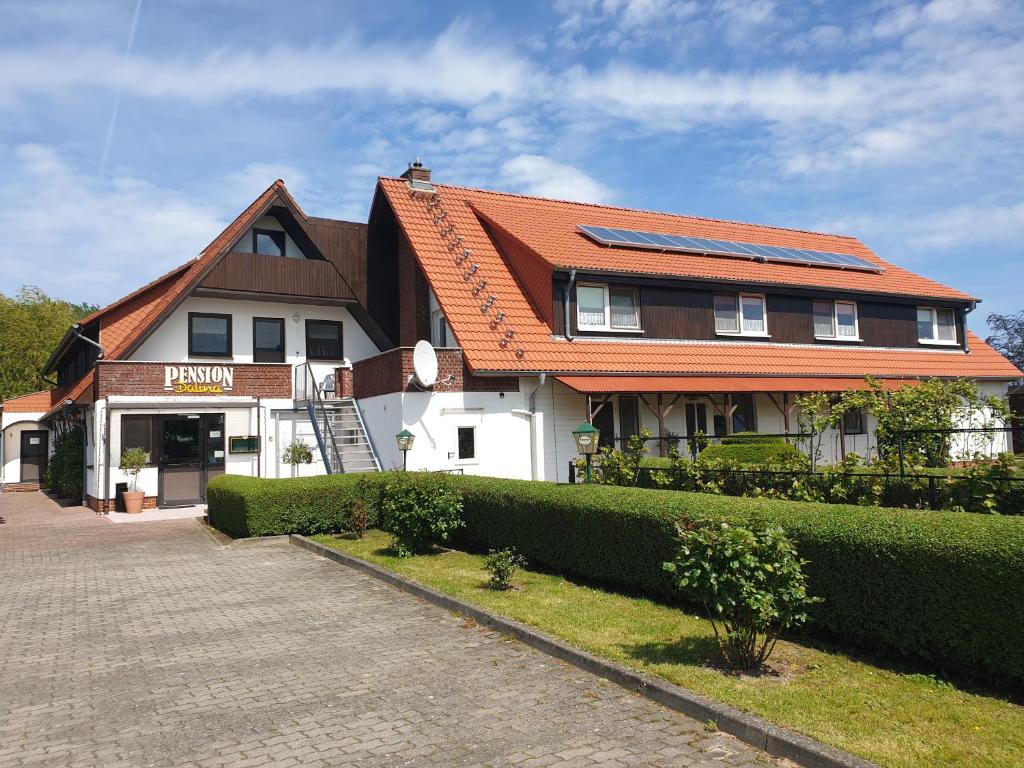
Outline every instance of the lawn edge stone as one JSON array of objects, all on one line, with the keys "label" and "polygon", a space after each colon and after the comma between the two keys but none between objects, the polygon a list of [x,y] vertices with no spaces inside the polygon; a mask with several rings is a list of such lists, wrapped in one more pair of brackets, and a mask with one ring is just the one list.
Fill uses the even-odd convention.
[{"label": "lawn edge stone", "polygon": [[777,725],[758,717],[676,685],[590,654],[523,623],[500,616],[411,580],[385,568],[316,542],[305,536],[292,534],[289,538],[292,543],[334,562],[360,571],[450,611],[472,618],[478,623],[505,633],[538,650],[612,682],[700,722],[714,721],[718,729],[774,756],[786,758],[806,768],[879,768],[876,764]]}]

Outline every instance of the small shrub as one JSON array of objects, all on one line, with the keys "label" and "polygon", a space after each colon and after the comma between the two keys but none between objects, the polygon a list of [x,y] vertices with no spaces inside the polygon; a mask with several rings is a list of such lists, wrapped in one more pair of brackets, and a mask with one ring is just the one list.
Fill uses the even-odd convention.
[{"label": "small shrub", "polygon": [[370,519],[368,504],[365,498],[361,496],[353,501],[351,512],[351,531],[356,539],[361,539],[369,527]]},{"label": "small shrub", "polygon": [[463,505],[461,493],[455,488],[447,475],[428,473],[402,473],[392,474],[379,486],[377,500],[380,527],[393,535],[393,549],[401,558],[429,551],[435,543],[447,541],[450,534],[464,524],[461,518]]},{"label": "small shrub", "polygon": [[526,560],[512,547],[500,549],[491,549],[483,563],[485,570],[490,574],[488,586],[491,590],[508,590],[511,586],[511,580],[517,570],[526,566]]},{"label": "small shrub", "polygon": [[679,527],[680,548],[676,560],[664,563],[664,569],[673,575],[676,587],[684,597],[702,603],[707,611],[723,656],[731,667],[747,670],[759,668],[770,655],[780,634],[807,621],[807,607],[817,601],[808,595],[802,566],[806,563],[797,557],[795,547],[780,527],[752,525],[750,529],[720,523],[690,529]]},{"label": "small shrub", "polygon": [[700,454],[700,462],[707,466],[722,462],[732,462],[743,465],[755,465],[762,467],[790,464],[803,460],[803,455],[797,447],[781,441],[750,441],[726,443],[724,438],[721,444],[707,446]]},{"label": "small shrub", "polygon": [[47,488],[64,498],[82,499],[83,461],[83,431],[79,428],[73,428],[62,433],[54,440],[54,451],[48,462],[44,483]]},{"label": "small shrub", "polygon": [[287,464],[294,466],[301,464],[311,464],[313,461],[313,456],[312,447],[304,441],[300,439],[294,441],[285,448],[282,455],[282,461]]},{"label": "small shrub", "polygon": [[149,456],[143,448],[139,447],[125,449],[121,456],[119,468],[130,478],[130,488],[133,493],[139,491],[138,482],[138,478],[141,471],[149,464]]}]

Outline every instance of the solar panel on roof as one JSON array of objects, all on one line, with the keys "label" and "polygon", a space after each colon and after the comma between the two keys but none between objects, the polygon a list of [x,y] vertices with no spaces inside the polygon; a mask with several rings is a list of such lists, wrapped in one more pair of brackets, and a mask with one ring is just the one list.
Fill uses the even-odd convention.
[{"label": "solar panel on roof", "polygon": [[739,242],[719,240],[589,225],[577,225],[577,229],[591,239],[603,245],[737,257],[761,261],[793,263],[832,268],[882,272],[883,268],[862,258],[848,254]]}]

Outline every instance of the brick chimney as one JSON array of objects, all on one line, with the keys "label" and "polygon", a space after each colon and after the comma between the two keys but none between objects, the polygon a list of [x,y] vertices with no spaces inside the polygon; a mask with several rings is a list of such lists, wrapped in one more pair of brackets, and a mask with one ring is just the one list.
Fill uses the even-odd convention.
[{"label": "brick chimney", "polygon": [[411,181],[419,181],[429,184],[431,180],[431,170],[423,165],[418,157],[413,163],[410,163],[408,169],[401,174],[401,178]]}]

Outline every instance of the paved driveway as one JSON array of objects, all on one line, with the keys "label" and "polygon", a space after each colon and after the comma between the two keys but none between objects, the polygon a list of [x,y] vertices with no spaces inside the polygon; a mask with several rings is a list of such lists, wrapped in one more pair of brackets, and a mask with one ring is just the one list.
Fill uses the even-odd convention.
[{"label": "paved driveway", "polygon": [[752,766],[770,762],[765,756],[725,735],[705,732],[701,725],[492,632],[464,626],[454,615],[288,544],[225,545],[195,520],[116,526],[84,509],[60,509],[40,494],[0,494],[0,720],[0,766],[223,766],[704,765]]}]

